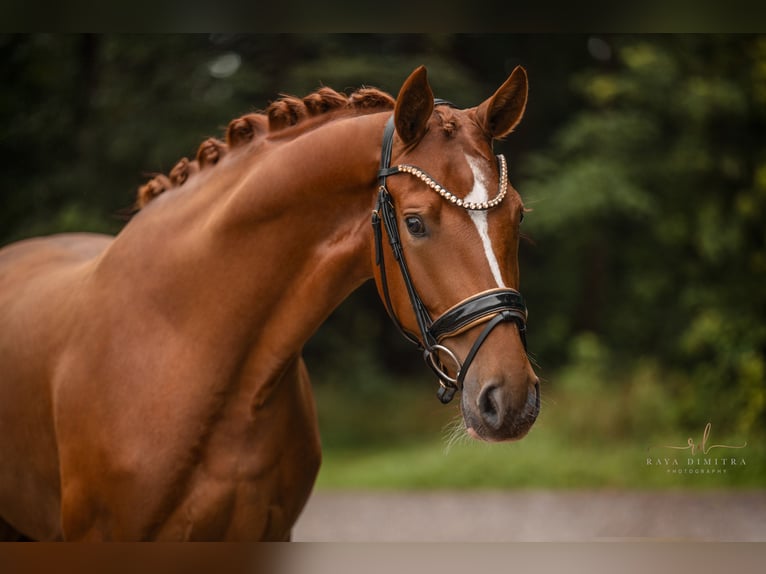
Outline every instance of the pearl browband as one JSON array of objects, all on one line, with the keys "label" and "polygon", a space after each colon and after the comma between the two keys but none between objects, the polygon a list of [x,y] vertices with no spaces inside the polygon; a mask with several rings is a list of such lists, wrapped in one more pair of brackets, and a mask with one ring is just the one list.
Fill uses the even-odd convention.
[{"label": "pearl browband", "polygon": [[406,164],[394,166],[387,175],[394,173],[408,173],[418,178],[442,197],[454,205],[470,210],[488,210],[496,206],[502,202],[507,193],[507,166],[506,161],[503,155],[496,155],[499,168],[499,177],[498,194],[491,200],[483,202],[468,202],[458,197],[447,190],[426,172],[412,165]]}]

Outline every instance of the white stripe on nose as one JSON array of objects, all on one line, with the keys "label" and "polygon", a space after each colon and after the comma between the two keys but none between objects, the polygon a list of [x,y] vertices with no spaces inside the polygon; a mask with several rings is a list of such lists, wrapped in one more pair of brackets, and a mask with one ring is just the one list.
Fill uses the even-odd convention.
[{"label": "white stripe on nose", "polygon": [[[498,287],[502,288],[506,287],[503,281],[499,265],[491,244],[491,240],[489,236],[487,211],[483,211],[469,210],[469,214],[478,232],[481,239],[490,269],[496,281]],[[465,156],[472,171],[474,179],[474,185],[472,190],[464,199],[464,201],[477,203],[484,202],[489,200],[489,194],[484,176],[481,169],[480,161],[469,156]]]}]

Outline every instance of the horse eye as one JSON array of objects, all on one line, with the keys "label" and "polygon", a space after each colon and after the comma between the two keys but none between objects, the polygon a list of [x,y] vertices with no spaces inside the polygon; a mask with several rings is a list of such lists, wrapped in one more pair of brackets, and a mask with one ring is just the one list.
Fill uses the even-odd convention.
[{"label": "horse eye", "polygon": [[426,231],[425,224],[419,216],[407,216],[405,219],[405,223],[410,234],[414,236],[421,236],[425,235]]}]

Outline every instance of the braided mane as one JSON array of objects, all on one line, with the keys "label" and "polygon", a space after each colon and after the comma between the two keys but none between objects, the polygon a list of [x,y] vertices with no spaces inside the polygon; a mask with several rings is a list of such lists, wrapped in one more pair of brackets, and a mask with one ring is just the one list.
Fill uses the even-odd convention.
[{"label": "braided mane", "polygon": [[392,109],[395,101],[390,95],[375,88],[362,88],[347,96],[327,87],[322,87],[317,91],[302,98],[286,95],[271,103],[264,112],[246,114],[231,121],[227,128],[224,141],[211,137],[201,143],[193,160],[184,157],[179,160],[167,175],[159,173],[146,183],[139,187],[135,204],[136,211],[144,207],[152,200],[165,191],[181,186],[197,172],[214,167],[229,150],[236,149],[256,140],[298,124],[307,119],[323,116],[330,120],[342,112],[363,114],[382,109]]}]

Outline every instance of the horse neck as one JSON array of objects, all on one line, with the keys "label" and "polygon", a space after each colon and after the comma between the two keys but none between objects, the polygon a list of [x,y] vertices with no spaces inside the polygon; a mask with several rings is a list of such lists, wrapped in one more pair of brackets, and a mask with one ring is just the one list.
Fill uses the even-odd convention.
[{"label": "horse neck", "polygon": [[129,252],[118,260],[124,275],[136,272],[135,296],[138,303],[151,301],[172,322],[223,352],[239,353],[238,362],[245,361],[258,365],[257,379],[268,378],[299,354],[302,347],[333,309],[372,274],[370,218],[383,125],[388,115],[383,113],[336,120],[287,141],[269,141],[250,162],[246,156],[230,158],[232,171],[248,163],[241,173],[210,173],[208,189],[187,190],[186,195],[157,200],[156,213],[143,213],[115,243],[115,252]]},{"label": "horse neck", "polygon": [[254,294],[260,298],[269,293],[268,300],[285,299],[298,308],[313,332],[332,310],[365,280],[372,276],[370,214],[373,202],[382,128],[387,113],[339,120],[289,141],[275,144],[221,205],[219,212],[209,224],[216,242],[220,242],[222,252],[240,254],[243,272],[253,283]]}]

